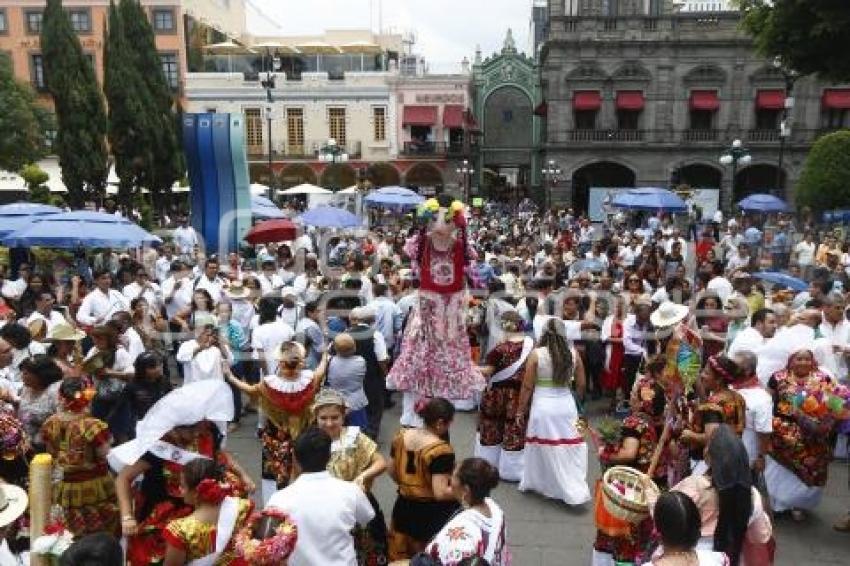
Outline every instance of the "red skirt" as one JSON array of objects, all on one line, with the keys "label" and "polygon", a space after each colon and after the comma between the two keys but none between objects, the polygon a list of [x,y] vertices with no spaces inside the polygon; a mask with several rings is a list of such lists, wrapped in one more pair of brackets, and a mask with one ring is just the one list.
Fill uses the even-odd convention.
[{"label": "red skirt", "polygon": [[603,369],[600,379],[602,389],[607,392],[612,392],[624,386],[625,382],[623,372],[624,346],[620,343],[615,343],[611,345],[611,355],[610,362],[607,369]]}]

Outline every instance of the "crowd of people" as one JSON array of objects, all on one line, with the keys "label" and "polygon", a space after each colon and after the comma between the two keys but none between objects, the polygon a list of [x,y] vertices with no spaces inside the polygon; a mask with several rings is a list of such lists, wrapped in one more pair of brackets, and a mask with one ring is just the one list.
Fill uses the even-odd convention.
[{"label": "crowd of people", "polygon": [[[142,250],[37,254],[0,269],[0,496],[0,563],[20,563],[30,546],[27,511],[28,464],[36,454],[50,453],[55,468],[50,523],[77,540],[60,558],[65,565],[96,557],[104,564],[216,564],[367,565],[409,560],[411,564],[510,564],[506,514],[490,494],[502,480],[569,505],[593,504],[596,529],[592,565],[771,564],[775,545],[771,518],[785,513],[798,522],[819,505],[833,457],[846,455],[850,393],[846,388],[850,342],[846,296],[850,258],[843,235],[788,218],[715,217],[694,227],[662,213],[612,218],[601,226],[567,209],[543,213],[527,202],[502,214],[468,210],[443,198],[411,217],[397,217],[363,237],[304,230],[295,241],[264,244],[222,257],[204,254],[203,243],[184,217],[162,247]],[[605,506],[602,482],[588,483],[588,459],[598,457],[604,471],[616,466],[630,467],[659,490],[646,518],[628,521]],[[226,436],[257,415],[259,479],[227,450]],[[474,454],[462,459],[450,442],[455,411],[476,411]],[[782,271],[810,282],[805,291],[760,280],[760,269]],[[398,496],[386,516],[372,490],[377,481],[394,481]],[[383,413],[400,402],[401,422],[389,436]],[[850,533],[850,514],[833,525]]]}]

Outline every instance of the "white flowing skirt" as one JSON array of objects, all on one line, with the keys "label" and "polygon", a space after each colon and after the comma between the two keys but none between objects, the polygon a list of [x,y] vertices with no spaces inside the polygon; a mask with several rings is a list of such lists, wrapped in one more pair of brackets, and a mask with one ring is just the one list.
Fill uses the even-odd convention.
[{"label": "white flowing skirt", "polygon": [[817,507],[822,497],[823,487],[805,485],[794,473],[768,455],[766,459],[766,463],[764,475],[773,510],[779,512],[795,509],[811,510]]},{"label": "white flowing skirt", "polygon": [[577,429],[578,411],[571,392],[568,388],[537,387],[534,393],[527,428],[523,470],[519,487],[520,491],[535,491],[547,497],[561,500],[570,505],[587,503],[592,497],[586,480],[588,455],[587,445]]}]

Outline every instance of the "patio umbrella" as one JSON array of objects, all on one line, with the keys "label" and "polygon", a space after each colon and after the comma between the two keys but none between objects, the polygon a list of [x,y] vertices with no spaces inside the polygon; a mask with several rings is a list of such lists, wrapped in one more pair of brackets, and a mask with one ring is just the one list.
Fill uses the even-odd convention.
[{"label": "patio umbrella", "polygon": [[658,188],[647,187],[645,188],[636,188],[618,192],[614,197],[612,201],[612,206],[619,208],[634,210],[662,210],[666,212],[687,212],[687,206],[683,199],[669,190]]},{"label": "patio umbrella", "polygon": [[251,202],[252,206],[257,206],[268,207],[277,209],[278,208],[276,204],[268,198],[261,195],[251,195]]},{"label": "patio umbrella", "polygon": [[264,243],[284,241],[291,241],[296,239],[297,227],[291,220],[283,218],[267,220],[254,225],[245,235],[244,240],[253,245]]},{"label": "patio umbrella", "polygon": [[304,224],[318,227],[331,228],[337,228],[358,227],[360,223],[359,219],[353,214],[345,210],[330,206],[323,205],[310,209],[299,217],[300,221]]},{"label": "patio umbrella", "polygon": [[777,285],[783,286],[791,290],[799,292],[807,290],[809,288],[809,284],[803,280],[782,272],[757,272],[752,275],[761,280]]},{"label": "patio umbrella", "polygon": [[18,202],[0,206],[0,237],[8,235],[16,231],[29,225],[37,218],[58,214],[62,212],[60,208],[52,206],[35,203],[23,202]]},{"label": "patio umbrella", "polygon": [[267,185],[259,183],[251,183],[249,187],[250,193],[252,195],[261,196],[267,194],[270,188]]},{"label": "patio umbrella", "polygon": [[754,194],[745,198],[738,203],[739,207],[744,211],[767,212],[784,212],[789,209],[788,204],[781,199],[773,195],[767,194]]},{"label": "patio umbrella", "polygon": [[355,185],[351,186],[337,192],[337,194],[356,194],[359,192],[359,188]]},{"label": "patio umbrella", "polygon": [[323,194],[331,194],[331,191],[318,186],[307,183],[303,183],[279,192],[282,195],[300,195]]},{"label": "patio umbrella", "polygon": [[342,52],[347,53],[360,54],[358,53],[369,54],[379,54],[382,50],[379,45],[366,41],[356,41],[340,45],[339,48]]},{"label": "patio umbrella", "polygon": [[20,247],[43,246],[58,248],[95,248],[100,247],[127,248],[160,244],[161,240],[125,218],[105,213],[86,211],[74,211],[60,214],[44,216],[32,223],[0,239],[0,243],[9,247]]},{"label": "patio umbrella", "polygon": [[253,217],[263,219],[278,219],[285,218],[285,214],[269,199],[260,195],[251,195],[251,209]]},{"label": "patio umbrella", "polygon": [[370,192],[365,198],[365,202],[369,205],[374,206],[381,206],[389,208],[398,208],[407,209],[414,208],[426,200],[425,198],[414,191],[403,187],[395,186],[388,186]]}]

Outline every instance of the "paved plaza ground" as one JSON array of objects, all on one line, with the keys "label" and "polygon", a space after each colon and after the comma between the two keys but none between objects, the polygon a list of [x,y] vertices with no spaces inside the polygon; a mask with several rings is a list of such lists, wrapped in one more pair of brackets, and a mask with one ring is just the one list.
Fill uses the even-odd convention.
[{"label": "paved plaza ground", "polygon": [[[515,485],[503,482],[493,496],[506,512],[509,542],[516,566],[588,566],[595,532],[591,505],[575,508],[531,494],[520,493]],[[848,465],[844,461],[832,464],[826,494],[821,505],[806,523],[798,524],[787,518],[776,522],[776,536],[778,543],[777,564],[783,566],[850,565],[850,535],[834,532],[831,523],[850,507],[850,491],[848,487]],[[260,456],[259,443],[254,432],[255,420],[252,416],[243,420],[243,426],[229,438],[228,447],[258,481]],[[476,420],[475,413],[461,413],[457,417],[451,431],[452,442],[460,458],[471,456]],[[395,497],[395,484],[385,475],[375,484],[375,493],[388,520]],[[398,409],[386,412],[382,427],[381,448],[385,456],[398,421]],[[593,482],[598,475],[598,462],[591,458],[590,477]],[[591,414],[597,407],[591,404]]]}]

